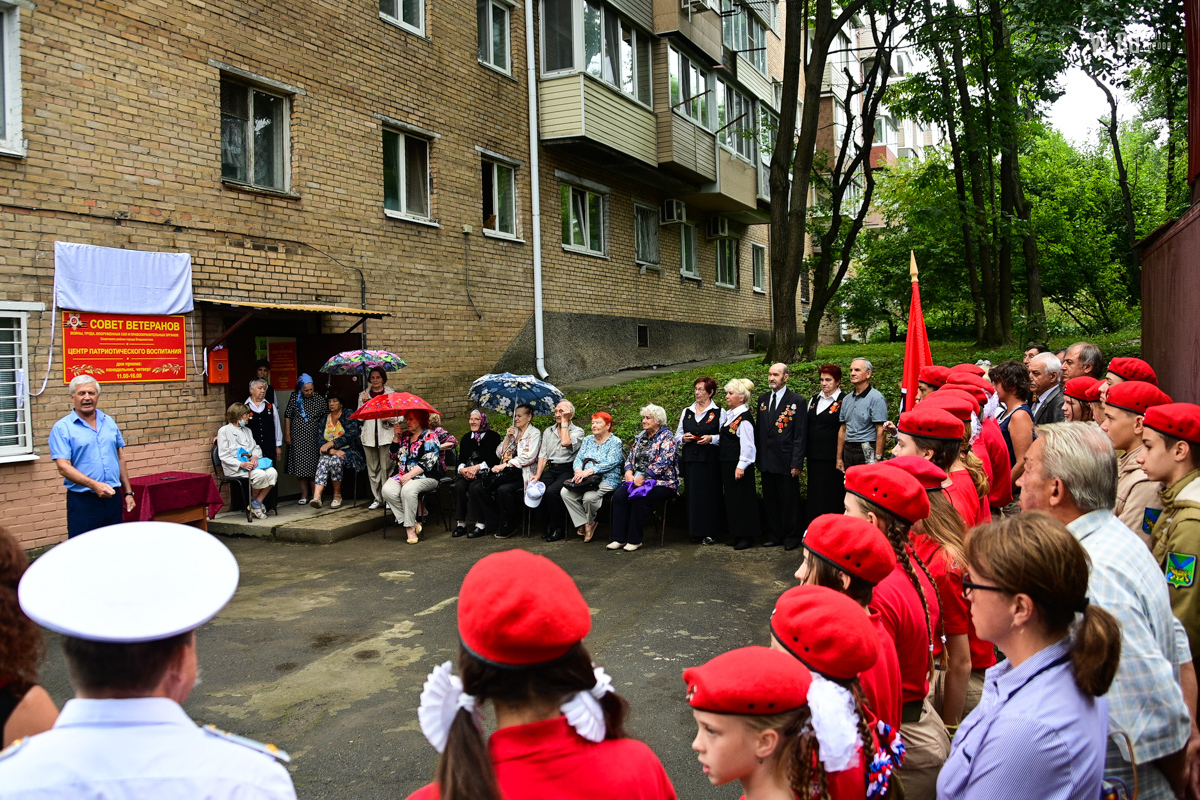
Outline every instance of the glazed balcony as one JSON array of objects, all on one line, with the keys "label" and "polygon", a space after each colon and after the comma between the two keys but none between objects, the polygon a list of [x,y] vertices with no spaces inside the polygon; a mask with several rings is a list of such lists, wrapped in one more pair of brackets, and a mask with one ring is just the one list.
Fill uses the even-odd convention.
[{"label": "glazed balcony", "polygon": [[657,121],[653,112],[640,103],[587,74],[575,73],[542,79],[539,84],[539,128],[541,141],[548,145],[581,145],[599,154],[616,155],[652,166],[658,166]]},{"label": "glazed balcony", "polygon": [[713,63],[720,63],[722,56],[722,22],[719,12],[719,0],[653,0],[655,30],[657,34],[685,39],[697,50],[711,57]]}]

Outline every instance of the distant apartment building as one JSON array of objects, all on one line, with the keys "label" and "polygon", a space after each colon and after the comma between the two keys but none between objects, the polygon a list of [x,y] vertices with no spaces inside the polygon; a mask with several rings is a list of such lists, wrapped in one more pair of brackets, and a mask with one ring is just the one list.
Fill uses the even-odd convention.
[{"label": "distant apartment building", "polygon": [[[101,406],[122,426],[133,475],[176,469],[209,472],[212,439],[228,404],[245,399],[255,363],[273,344],[291,343],[300,370],[327,384],[318,369],[331,354],[365,345],[399,352],[410,365],[390,381],[453,414],[466,410],[469,381],[488,371],[540,372],[559,383],[625,368],[745,352],[764,339],[771,325],[766,168],[782,73],[782,5],[774,0],[529,0],[359,0],[351,5],[316,2],[94,3],[0,0],[0,347],[0,515],[28,546],[53,543],[64,536],[63,490],[47,451],[48,428],[69,409],[63,358],[63,311],[54,304],[55,242],[191,254],[194,311],[187,315],[186,378],[170,382],[102,383]],[[228,383],[205,376],[204,353],[217,347],[228,357]],[[351,391],[352,380],[333,379],[334,390]]]}]

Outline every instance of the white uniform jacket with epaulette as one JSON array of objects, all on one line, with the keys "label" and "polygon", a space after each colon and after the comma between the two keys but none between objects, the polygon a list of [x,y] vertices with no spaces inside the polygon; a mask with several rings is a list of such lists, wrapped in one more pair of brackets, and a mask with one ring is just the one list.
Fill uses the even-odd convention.
[{"label": "white uniform jacket with epaulette", "polygon": [[295,792],[284,764],[288,756],[269,746],[196,725],[176,702],[165,698],[106,699],[72,699],[65,705],[52,730],[20,741],[0,753],[0,797],[4,800],[62,800],[85,797],[135,799],[203,798],[210,800],[295,800]]}]

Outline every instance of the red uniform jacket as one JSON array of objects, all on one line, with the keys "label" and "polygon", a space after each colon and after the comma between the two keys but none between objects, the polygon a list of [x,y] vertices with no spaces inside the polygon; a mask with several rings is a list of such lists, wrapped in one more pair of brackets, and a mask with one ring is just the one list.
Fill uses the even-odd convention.
[{"label": "red uniform jacket", "polygon": [[879,657],[872,667],[860,674],[859,678],[867,704],[871,713],[888,724],[894,730],[899,730],[902,710],[900,668],[895,644],[882,622],[879,612],[871,609],[870,617],[879,639]]}]

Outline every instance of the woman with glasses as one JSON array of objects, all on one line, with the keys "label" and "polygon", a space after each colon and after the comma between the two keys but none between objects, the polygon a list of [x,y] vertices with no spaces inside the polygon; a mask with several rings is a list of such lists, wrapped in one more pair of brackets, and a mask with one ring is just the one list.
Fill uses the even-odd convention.
[{"label": "woman with glasses", "polygon": [[977,632],[1007,655],[1007,660],[988,670],[983,699],[959,728],[938,782],[938,797],[971,800],[1004,797],[1029,797],[1092,800],[1101,794],[1108,731],[1105,695],[1115,675],[1120,657],[1120,629],[1113,616],[1087,601],[1089,563],[1084,549],[1062,524],[1046,514],[1032,512],[974,529],[966,544],[967,571],[963,583]]}]

